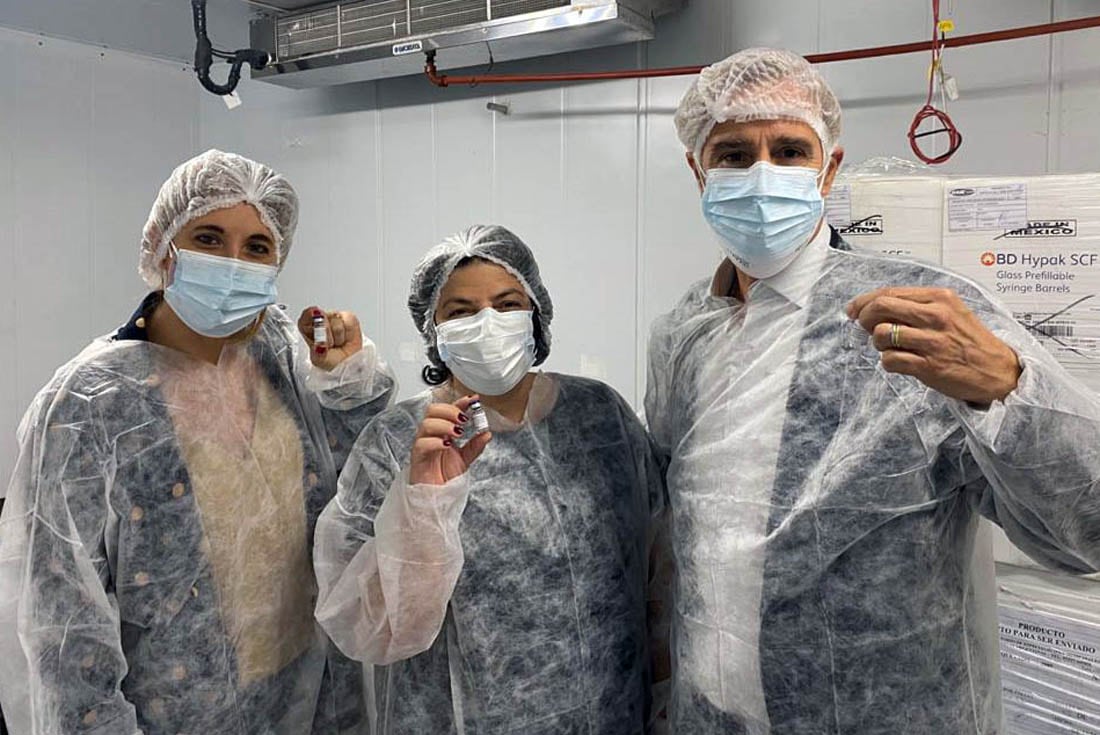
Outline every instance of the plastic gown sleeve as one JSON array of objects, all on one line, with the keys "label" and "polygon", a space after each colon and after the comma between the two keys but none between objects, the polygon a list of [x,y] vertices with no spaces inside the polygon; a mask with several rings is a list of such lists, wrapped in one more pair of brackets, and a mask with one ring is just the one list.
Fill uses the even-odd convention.
[{"label": "plastic gown sleeve", "polygon": [[19,434],[21,449],[0,526],[0,690],[4,712],[13,734],[58,735],[74,732],[124,734],[138,732],[135,709],[124,697],[119,687],[128,670],[120,639],[119,616],[104,539],[111,525],[107,494],[112,464],[91,412],[93,387],[88,391],[57,381],[63,387],[41,393],[23,421]]},{"label": "plastic gown sleeve", "polygon": [[320,589],[316,613],[323,628],[346,656],[371,664],[384,665],[422,653],[431,646],[442,627],[447,607],[464,562],[458,527],[468,498],[468,483],[465,474],[442,486],[408,485],[407,472],[395,466],[393,454],[377,450],[380,432],[375,421],[362,435],[341,475],[337,497],[329,503],[318,522],[315,546],[315,565]]},{"label": "plastic gown sleeve", "polygon": [[[668,733],[667,709],[671,692],[671,621],[674,601],[672,592],[675,570],[671,541],[671,516],[666,486],[666,477],[670,451],[667,426],[658,419],[650,423],[648,435],[649,457],[647,463],[651,489],[651,519],[648,542],[647,625],[653,680],[651,714],[648,731],[654,735]],[[668,417],[662,406],[667,400],[667,386],[655,367],[668,359],[666,343],[654,344],[654,359],[651,359],[646,401],[650,416]]]},{"label": "plastic gown sleeve", "polygon": [[651,331],[648,360],[648,374],[645,399],[645,415],[647,427],[662,474],[666,472],[672,449],[672,431],[671,394],[672,388],[669,361],[671,357],[671,334],[676,333],[671,328],[672,315],[665,315],[656,322]]},{"label": "plastic gown sleeve", "polygon": [[952,400],[953,410],[965,429],[970,450],[982,470],[980,511],[1003,528],[1012,542],[1042,564],[1074,573],[1089,573],[1100,570],[1100,398],[1069,375],[1061,365],[1005,313],[999,310],[985,320],[994,333],[1017,352],[1023,369],[1017,388],[1003,400],[983,409]]},{"label": "plastic gown sleeve", "polygon": [[[373,342],[363,335],[363,348],[328,372],[310,364],[304,383],[316,396],[321,408],[330,447],[337,470],[344,466],[352,446],[369,421],[391,403],[396,393],[396,380],[387,364],[381,359]],[[308,362],[308,347],[302,346]]]},{"label": "plastic gown sleeve", "polygon": [[668,732],[667,710],[671,694],[671,621],[673,605],[672,584],[674,577],[674,565],[670,540],[671,526],[671,516],[666,506],[651,516],[649,551],[649,568],[647,588],[647,626],[652,674],[652,695],[650,720],[647,731],[654,735]]}]

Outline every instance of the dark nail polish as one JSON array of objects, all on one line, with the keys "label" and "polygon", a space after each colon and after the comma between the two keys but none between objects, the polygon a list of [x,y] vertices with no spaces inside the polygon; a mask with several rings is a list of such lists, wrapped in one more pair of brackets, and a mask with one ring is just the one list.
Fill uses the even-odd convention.
[{"label": "dark nail polish", "polygon": [[462,413],[460,413],[458,417],[460,422],[463,423],[468,423],[469,421],[469,417]]},{"label": "dark nail polish", "polygon": [[323,316],[323,312],[319,309],[313,309],[312,311],[312,315],[315,316]]},{"label": "dark nail polish", "polygon": [[454,429],[454,433],[459,436],[460,436],[464,433],[464,429],[460,427],[455,427]]},{"label": "dark nail polish", "polygon": [[445,439],[443,442],[444,446],[445,446],[449,447],[453,445],[453,443],[451,439]]}]

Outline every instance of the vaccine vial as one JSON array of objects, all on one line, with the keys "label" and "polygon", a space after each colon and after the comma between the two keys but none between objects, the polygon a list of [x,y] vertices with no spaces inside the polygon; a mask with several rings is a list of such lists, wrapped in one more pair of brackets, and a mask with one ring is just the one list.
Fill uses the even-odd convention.
[{"label": "vaccine vial", "polygon": [[327,333],[324,316],[314,316],[312,318],[313,340],[315,344],[327,344]]},{"label": "vaccine vial", "polygon": [[470,412],[474,434],[479,434],[489,430],[489,425],[487,415],[480,402],[475,400],[469,404],[468,411]]}]

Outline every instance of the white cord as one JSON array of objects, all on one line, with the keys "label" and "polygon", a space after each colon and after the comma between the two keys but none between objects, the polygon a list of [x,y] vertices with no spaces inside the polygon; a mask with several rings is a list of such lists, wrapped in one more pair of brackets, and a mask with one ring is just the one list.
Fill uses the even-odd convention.
[{"label": "white cord", "polygon": [[278,7],[258,0],[241,0],[247,4],[278,13],[284,13],[289,12],[287,9]]}]

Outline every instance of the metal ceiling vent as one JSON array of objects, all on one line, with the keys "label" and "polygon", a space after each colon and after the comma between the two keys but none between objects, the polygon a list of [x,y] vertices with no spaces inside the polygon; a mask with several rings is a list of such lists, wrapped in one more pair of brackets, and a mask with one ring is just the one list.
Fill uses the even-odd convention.
[{"label": "metal ceiling vent", "polygon": [[303,88],[422,73],[425,51],[440,50],[440,65],[449,69],[486,63],[490,46],[495,61],[534,57],[574,50],[653,39],[653,18],[682,6],[684,0],[421,0],[360,0],[312,7],[284,15],[255,18],[251,24],[251,46],[268,51],[273,60],[266,69],[253,73],[253,78],[291,87]]}]

